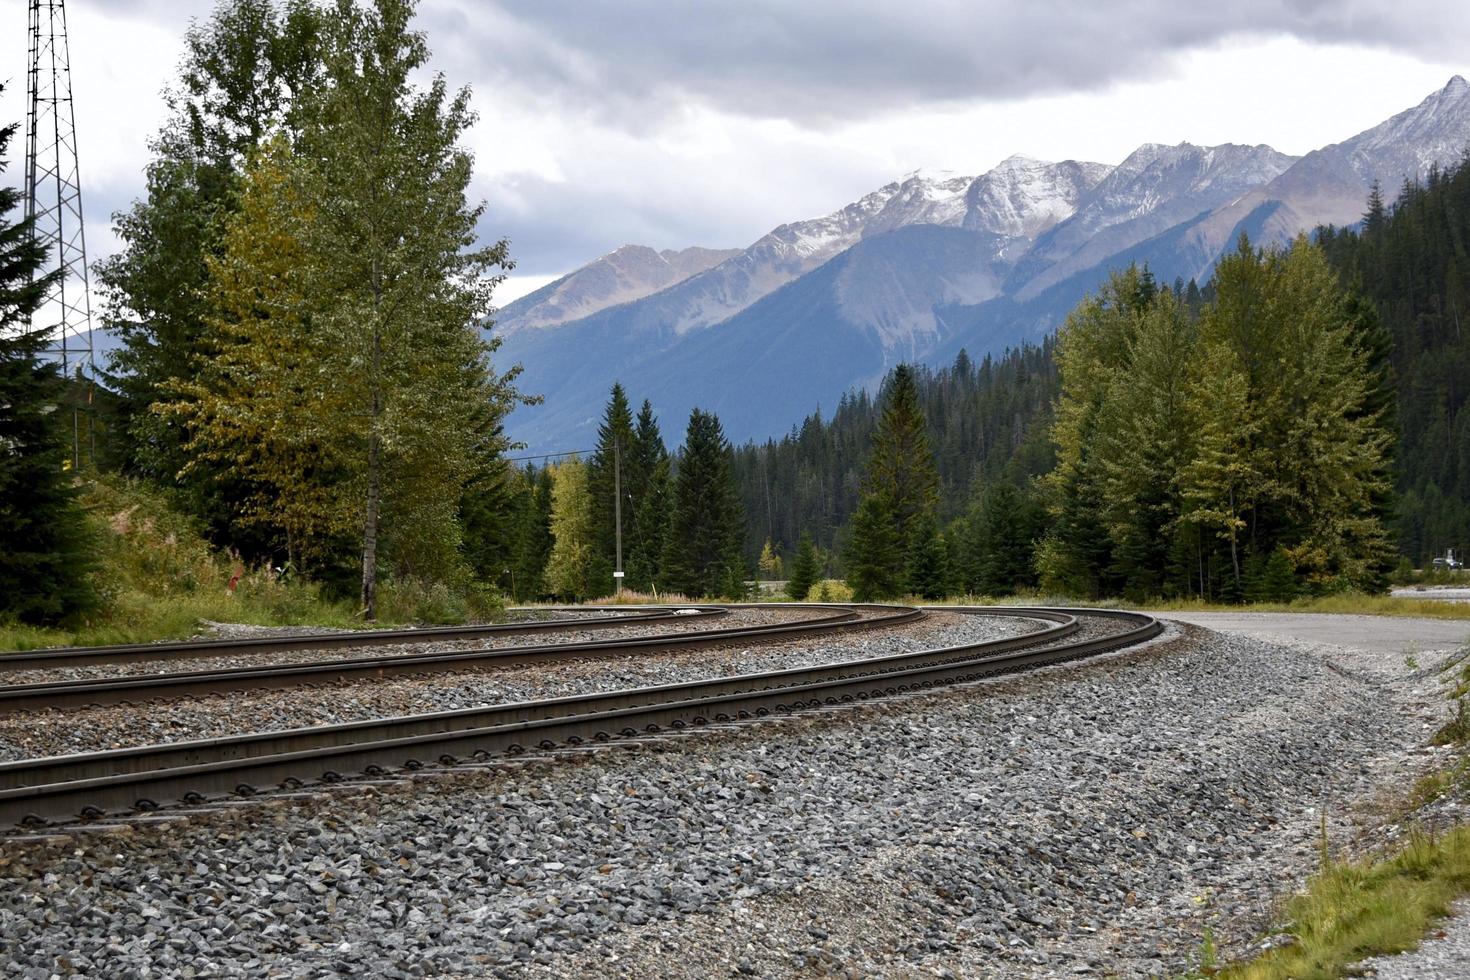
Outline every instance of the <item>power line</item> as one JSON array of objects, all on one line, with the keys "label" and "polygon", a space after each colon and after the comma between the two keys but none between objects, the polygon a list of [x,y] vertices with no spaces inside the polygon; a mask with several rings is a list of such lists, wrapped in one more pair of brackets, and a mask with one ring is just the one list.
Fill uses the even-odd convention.
[{"label": "power line", "polygon": [[591,455],[597,450],[583,449],[542,454],[514,457],[506,457],[504,461],[511,462],[530,461],[534,460],[555,458],[576,455]]}]

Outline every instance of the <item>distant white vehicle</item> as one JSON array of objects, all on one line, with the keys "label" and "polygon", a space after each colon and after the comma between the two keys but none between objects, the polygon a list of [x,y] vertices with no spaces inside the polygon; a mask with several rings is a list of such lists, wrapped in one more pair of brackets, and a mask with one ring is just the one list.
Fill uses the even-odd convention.
[{"label": "distant white vehicle", "polygon": [[1433,558],[1432,567],[1436,569],[1440,569],[1455,570],[1463,567],[1463,562],[1456,558],[1454,551],[1451,549],[1447,551],[1445,556]]}]

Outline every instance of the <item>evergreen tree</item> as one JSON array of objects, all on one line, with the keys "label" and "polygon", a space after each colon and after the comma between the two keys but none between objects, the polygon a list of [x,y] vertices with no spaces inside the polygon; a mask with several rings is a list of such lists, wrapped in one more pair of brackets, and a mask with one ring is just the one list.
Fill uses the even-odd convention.
[{"label": "evergreen tree", "polygon": [[795,601],[805,601],[818,577],[818,569],[816,552],[810,536],[805,534],[801,538],[786,586],[786,594]]},{"label": "evergreen tree", "polygon": [[873,452],[864,477],[864,493],[884,498],[885,507],[895,522],[895,532],[901,552],[908,553],[917,521],[933,514],[938,501],[939,479],[925,429],[924,415],[920,406],[915,371],[908,365],[899,365],[890,377],[884,397],[884,405],[873,444]]},{"label": "evergreen tree", "polygon": [[1040,507],[1009,483],[998,483],[984,490],[970,523],[972,553],[976,559],[971,588],[975,593],[991,596],[1007,595],[1035,583],[1034,554],[1043,519]]},{"label": "evergreen tree", "polygon": [[674,482],[672,514],[663,554],[663,570],[669,589],[696,597],[743,592],[744,565],[741,546],[744,523],[742,509],[733,480],[731,447],[716,416],[695,408],[691,415]]},{"label": "evergreen tree", "polygon": [[[630,530],[636,511],[629,492],[632,486],[630,468],[634,439],[633,421],[623,385],[614,382],[598,433],[598,443],[589,463],[589,488],[592,498],[595,539],[591,574],[595,593],[606,594],[614,589],[612,576],[617,548],[617,518],[614,495],[622,493],[624,531]],[[625,560],[629,535],[624,534]]]},{"label": "evergreen tree", "polygon": [[[89,582],[91,559],[83,516],[65,467],[70,453],[59,410],[67,387],[55,362],[45,355],[50,328],[30,320],[60,280],[60,271],[38,276],[46,256],[33,237],[31,222],[12,220],[22,196],[17,188],[0,187],[0,543],[0,617],[37,625],[55,623],[88,608],[96,601]],[[0,172],[4,169],[8,147],[17,126],[0,127]]]},{"label": "evergreen tree", "polygon": [[944,542],[938,531],[936,522],[932,516],[924,515],[916,523],[906,565],[905,576],[907,591],[926,600],[935,601],[944,598],[947,593],[946,551]]},{"label": "evergreen tree", "polygon": [[665,454],[655,465],[643,488],[636,516],[634,535],[635,547],[630,554],[627,581],[629,587],[640,592],[655,592],[667,588],[664,577],[662,561],[672,515],[673,494],[669,459]]},{"label": "evergreen tree", "polygon": [[864,497],[852,522],[850,542],[844,558],[847,580],[857,602],[871,602],[894,598],[903,588],[904,556],[898,537],[897,523],[888,499],[877,494]]}]

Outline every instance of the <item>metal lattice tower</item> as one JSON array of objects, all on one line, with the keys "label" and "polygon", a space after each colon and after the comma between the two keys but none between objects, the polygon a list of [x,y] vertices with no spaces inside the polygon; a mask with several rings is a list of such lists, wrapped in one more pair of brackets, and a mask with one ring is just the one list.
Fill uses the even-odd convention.
[{"label": "metal lattice tower", "polygon": [[93,437],[90,413],[95,374],[89,285],[64,0],[29,0],[29,54],[26,170],[25,175],[26,216],[34,219],[33,235],[45,248],[47,259],[41,273],[63,269],[62,281],[31,319],[31,329],[51,329],[49,349],[69,379],[81,375],[84,398],[74,398],[72,415],[73,467],[80,466],[84,440],[90,451]]}]

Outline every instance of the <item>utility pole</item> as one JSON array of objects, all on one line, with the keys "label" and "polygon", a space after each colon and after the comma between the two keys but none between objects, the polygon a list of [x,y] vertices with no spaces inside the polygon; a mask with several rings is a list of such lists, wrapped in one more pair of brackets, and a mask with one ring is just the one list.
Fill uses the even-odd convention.
[{"label": "utility pole", "polygon": [[615,497],[615,558],[616,562],[614,575],[615,583],[615,594],[621,594],[624,575],[622,564],[622,534],[620,478],[621,462],[620,439],[614,437],[615,474],[615,481],[614,491]]},{"label": "utility pole", "polygon": [[[72,398],[72,468],[81,467],[84,424],[90,459],[95,457],[95,435],[92,417],[94,377],[94,349],[75,122],[69,63],[69,48],[64,0],[29,0],[29,53],[25,177],[26,218],[32,220],[32,239],[42,246],[47,257],[39,276],[61,269],[61,282],[32,317],[28,330],[50,330],[48,353],[57,359]],[[80,378],[85,392],[79,400],[72,387]]]}]

